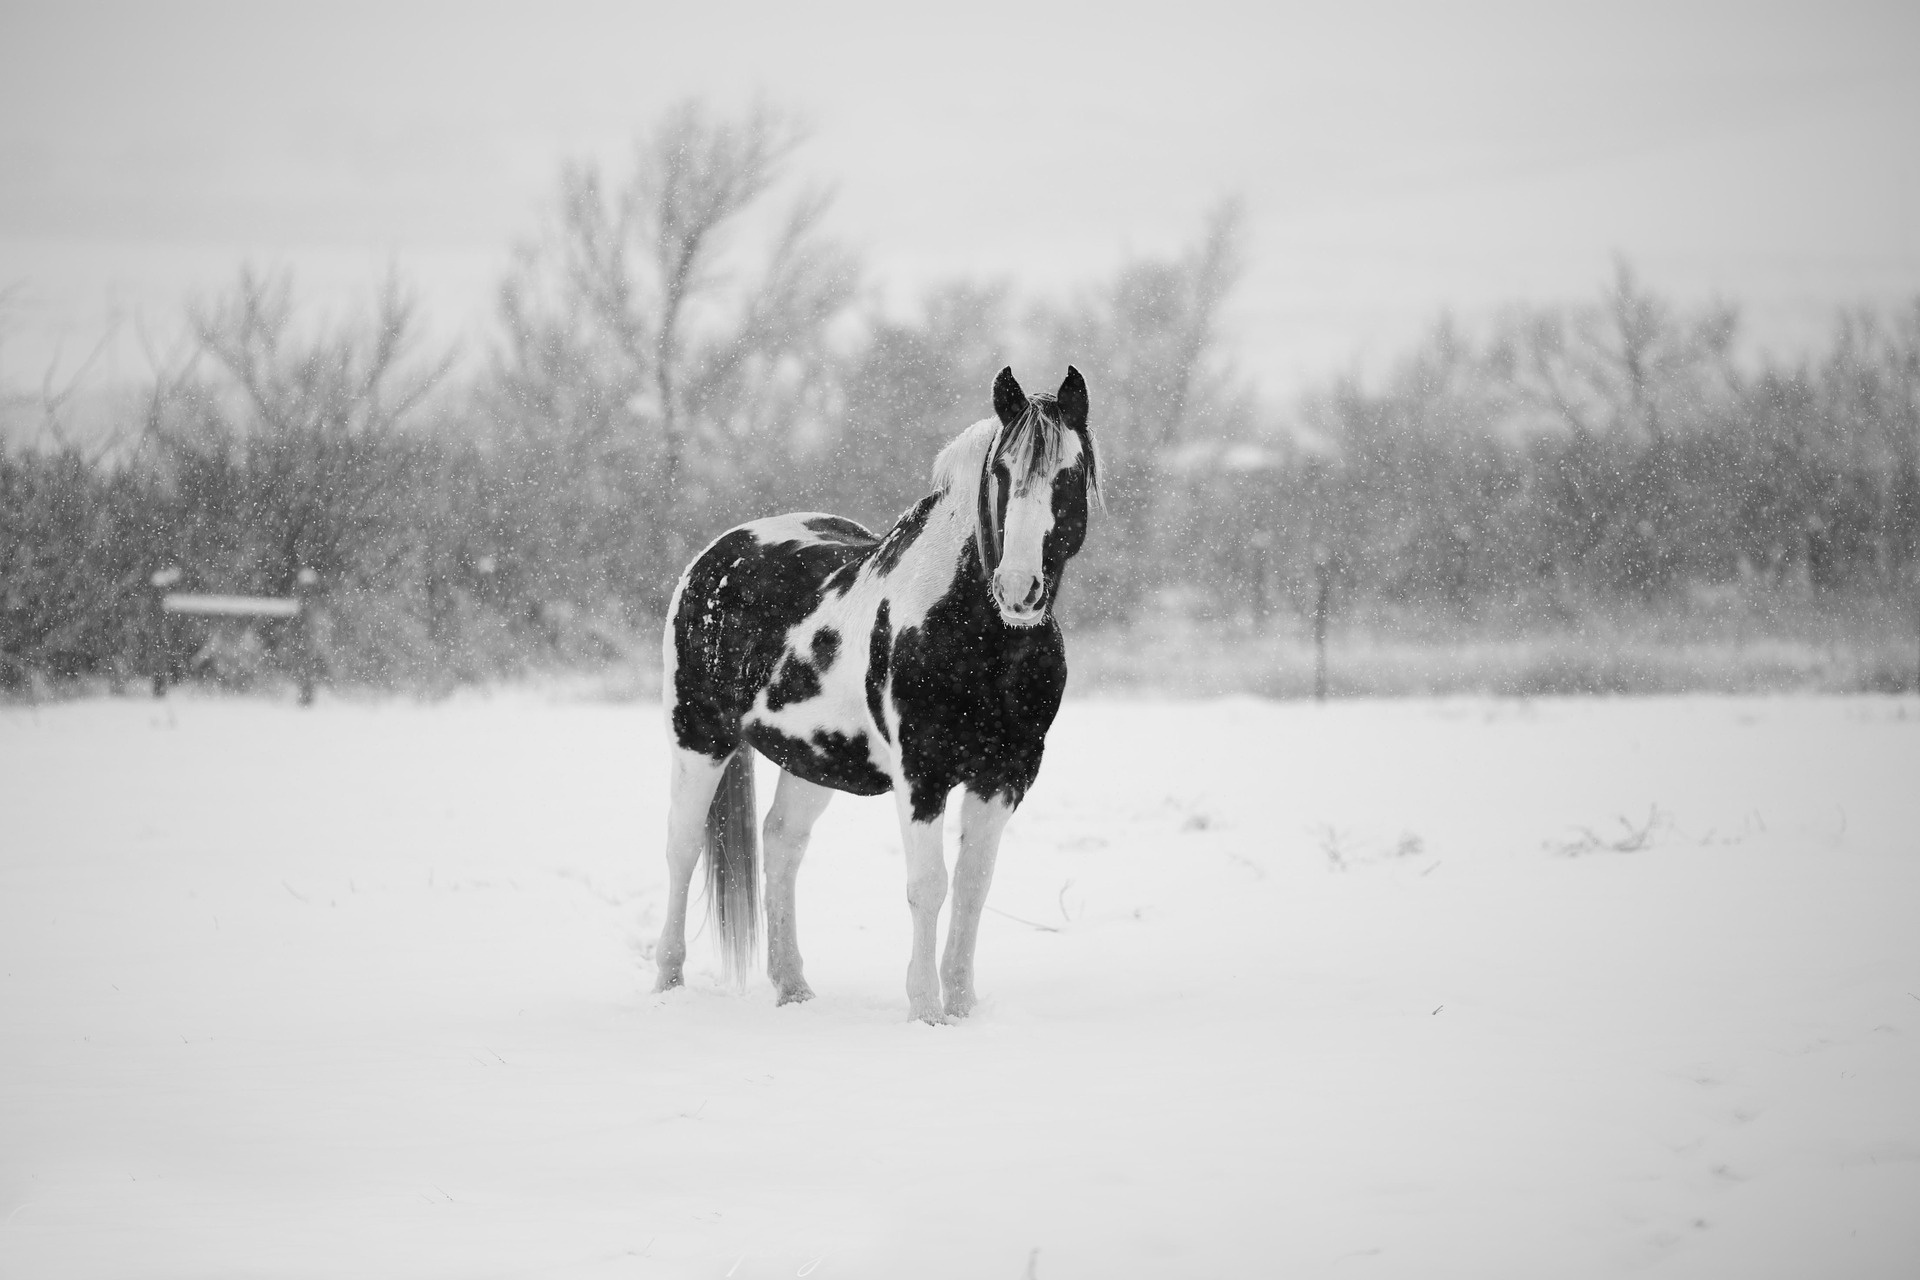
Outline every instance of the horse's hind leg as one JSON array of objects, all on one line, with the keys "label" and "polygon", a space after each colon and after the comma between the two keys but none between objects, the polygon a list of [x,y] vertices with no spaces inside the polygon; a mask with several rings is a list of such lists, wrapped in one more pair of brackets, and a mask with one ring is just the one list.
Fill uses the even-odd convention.
[{"label": "horse's hind leg", "polygon": [[672,754],[667,852],[669,893],[666,916],[654,955],[657,969],[656,993],[682,985],[686,951],[685,928],[691,878],[703,850],[708,810],[723,774],[726,760],[716,761],[700,753],[675,746],[670,748]]},{"label": "horse's hind leg", "polygon": [[768,971],[780,1004],[808,1000],[814,995],[806,982],[797,941],[796,908],[796,879],[812,827],[829,803],[833,792],[782,770],[773,802],[765,821],[763,845],[767,889]]},{"label": "horse's hind leg", "polygon": [[974,958],[980,920],[991,882],[1001,836],[1013,808],[999,797],[981,798],[968,789],[962,796],[960,840],[953,872],[953,898],[941,971],[947,1016],[957,1018],[968,1016],[974,1005]]}]

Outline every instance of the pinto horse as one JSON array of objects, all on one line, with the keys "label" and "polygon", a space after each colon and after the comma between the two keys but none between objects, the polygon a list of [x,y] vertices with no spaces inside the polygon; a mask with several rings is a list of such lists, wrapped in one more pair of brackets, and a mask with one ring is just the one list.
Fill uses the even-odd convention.
[{"label": "pinto horse", "polygon": [[[840,516],[802,512],[751,521],[725,533],[694,558],[675,586],[663,643],[672,764],[668,840],[669,902],[655,956],[660,992],[682,983],[689,886],[697,862],[706,854],[710,909],[729,977],[737,981],[750,966],[757,944],[760,887],[755,845],[752,751],[765,755],[782,770],[764,829],[769,974],[780,1004],[811,998],[796,940],[795,882],[810,831],[835,791],[894,796],[903,837],[914,942],[905,985],[913,1017],[932,1023],[965,1016],[975,1004],[973,964],[977,933],[1004,826],[1036,778],[1067,676],[1062,636],[1051,614],[1067,563],[1081,548],[1100,483],[1084,379],[1071,365],[1056,395],[1025,395],[1008,367],[992,387],[995,416],[972,425],[938,454],[933,489],[881,537]],[[953,789],[964,789],[946,949],[935,971],[936,918],[949,890],[940,819]]]}]

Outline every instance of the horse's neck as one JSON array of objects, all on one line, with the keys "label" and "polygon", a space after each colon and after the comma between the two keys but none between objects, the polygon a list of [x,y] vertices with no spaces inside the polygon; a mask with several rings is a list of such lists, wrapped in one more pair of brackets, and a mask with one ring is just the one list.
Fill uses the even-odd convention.
[{"label": "horse's neck", "polygon": [[[956,486],[937,497],[920,530],[887,575],[889,596],[895,627],[917,626],[942,598],[955,597],[963,607],[978,606],[993,614],[975,543],[976,522],[972,504],[960,498]],[[912,512],[900,522],[911,520]]]}]

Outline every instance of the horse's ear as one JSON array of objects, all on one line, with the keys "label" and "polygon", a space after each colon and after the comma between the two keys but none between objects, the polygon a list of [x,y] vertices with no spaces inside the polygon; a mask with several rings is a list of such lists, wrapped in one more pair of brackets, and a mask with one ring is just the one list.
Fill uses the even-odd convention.
[{"label": "horse's ear", "polygon": [[1076,431],[1085,431],[1088,414],[1088,393],[1083,377],[1074,366],[1070,365],[1056,397],[1056,411],[1064,426]]},{"label": "horse's ear", "polygon": [[1025,411],[1029,402],[1014,376],[1010,366],[1003,368],[995,380],[993,391],[994,409],[1002,425],[1009,428]]}]

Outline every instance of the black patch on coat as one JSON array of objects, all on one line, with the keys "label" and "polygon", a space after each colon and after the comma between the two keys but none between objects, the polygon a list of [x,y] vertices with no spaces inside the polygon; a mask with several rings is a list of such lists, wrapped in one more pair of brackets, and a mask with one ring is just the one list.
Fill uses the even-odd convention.
[{"label": "black patch on coat", "polygon": [[937,505],[939,494],[928,496],[907,511],[883,539],[873,561],[876,571],[883,575],[890,574],[896,569],[901,558],[923,532],[933,509]]},{"label": "black patch on coat", "polygon": [[865,687],[867,706],[880,735],[890,744],[892,740],[883,712],[883,696],[891,649],[890,602],[884,599],[879,604],[870,637],[868,664],[865,679]]},{"label": "black patch on coat", "polygon": [[809,741],[796,738],[758,722],[746,726],[745,740],[782,769],[815,784],[859,795],[879,795],[891,790],[892,780],[872,763],[867,736],[862,732],[850,736],[834,731],[816,730]]},{"label": "black patch on coat", "polygon": [[874,535],[859,523],[842,517],[830,515],[808,517],[803,522],[804,526],[825,540],[864,548],[872,546]]},{"label": "black patch on coat", "polygon": [[776,678],[767,688],[766,703],[769,712],[776,712],[789,705],[806,701],[820,695],[822,687],[817,670],[805,660],[789,652],[780,664]]},{"label": "black patch on coat", "polygon": [[838,654],[841,641],[839,632],[831,627],[822,627],[813,637],[810,644],[810,649],[815,667],[822,673],[830,669]]},{"label": "black patch on coat", "polygon": [[963,785],[977,795],[1020,803],[1039,771],[1046,733],[1057,712],[1067,677],[1063,640],[1052,618],[1032,628],[1008,628],[990,598],[974,542],[967,542],[950,586],[920,626],[904,629],[894,638],[891,655],[892,699],[900,714],[898,757],[909,786],[912,818],[920,823],[937,820],[953,787]]},{"label": "black patch on coat", "polygon": [[1046,590],[1042,604],[1050,609],[1057,597],[1067,562],[1078,553],[1084,543],[1089,521],[1089,501],[1088,496],[1091,454],[1085,454],[1083,462],[1064,469],[1055,476],[1052,489],[1053,524],[1043,542],[1042,554],[1043,574]]},{"label": "black patch on coat", "polygon": [[[741,722],[786,652],[785,636],[816,610],[830,581],[841,573],[854,572],[876,544],[870,535],[863,546],[852,541],[761,543],[750,529],[731,530],[701,554],[689,568],[672,623],[676,660],[672,729],[678,745],[718,761],[733,753],[741,739]],[[808,666],[807,675],[817,681],[817,674]],[[845,530],[859,529],[849,520]]]}]

